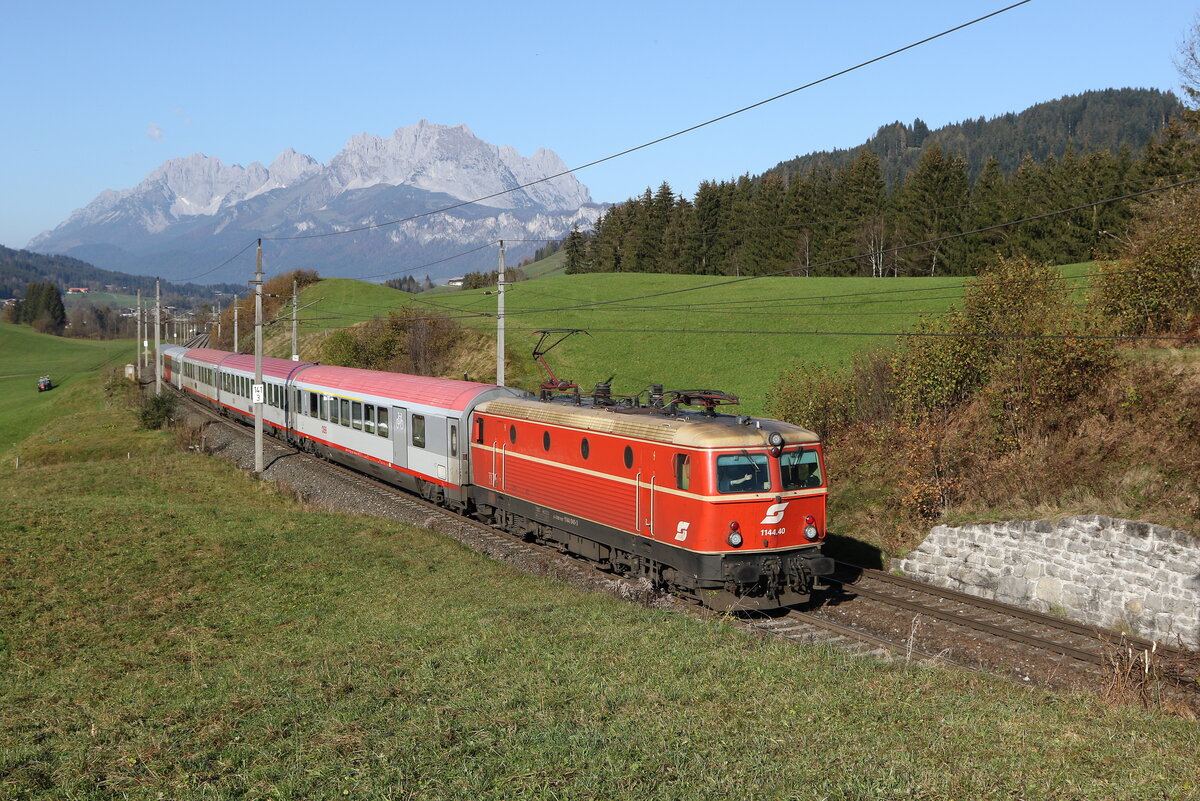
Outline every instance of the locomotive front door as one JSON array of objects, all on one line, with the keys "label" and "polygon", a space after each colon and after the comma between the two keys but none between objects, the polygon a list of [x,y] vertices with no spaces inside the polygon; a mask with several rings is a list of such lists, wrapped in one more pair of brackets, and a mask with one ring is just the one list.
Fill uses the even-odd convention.
[{"label": "locomotive front door", "polygon": [[392,415],[393,464],[403,468],[408,466],[407,410],[401,407],[392,406]]}]

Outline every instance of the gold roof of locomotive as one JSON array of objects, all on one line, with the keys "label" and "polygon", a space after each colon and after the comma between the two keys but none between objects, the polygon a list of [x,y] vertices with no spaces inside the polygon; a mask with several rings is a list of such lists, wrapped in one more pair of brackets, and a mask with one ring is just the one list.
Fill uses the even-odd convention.
[{"label": "gold roof of locomotive", "polygon": [[819,443],[818,435],[808,429],[782,421],[726,415],[713,416],[697,413],[668,414],[656,409],[646,408],[578,406],[530,399],[498,399],[487,401],[476,408],[478,412],[610,434],[673,444],[683,447],[717,448],[752,448],[767,447],[769,434],[776,431],[783,437],[785,445]]}]

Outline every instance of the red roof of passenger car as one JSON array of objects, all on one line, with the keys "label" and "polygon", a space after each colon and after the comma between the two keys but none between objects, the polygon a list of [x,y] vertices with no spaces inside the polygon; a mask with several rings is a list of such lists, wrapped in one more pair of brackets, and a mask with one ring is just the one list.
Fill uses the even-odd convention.
[{"label": "red roof of passenger car", "polygon": [[305,370],[295,378],[299,382],[345,392],[375,395],[452,410],[463,411],[478,396],[486,391],[496,389],[495,385],[480,383],[333,366],[317,365]]},{"label": "red roof of passenger car", "polygon": [[[264,357],[262,361],[262,372],[264,376],[280,379],[287,379],[300,368],[314,364],[307,362],[298,362],[280,358]],[[240,354],[232,355],[226,354],[227,358],[221,362],[222,369],[234,369],[251,373],[255,372],[255,357],[251,354]]]},{"label": "red roof of passenger car", "polygon": [[220,363],[225,358],[231,355],[231,352],[209,348],[192,348],[187,350],[186,357],[195,361],[202,362],[215,365]]}]

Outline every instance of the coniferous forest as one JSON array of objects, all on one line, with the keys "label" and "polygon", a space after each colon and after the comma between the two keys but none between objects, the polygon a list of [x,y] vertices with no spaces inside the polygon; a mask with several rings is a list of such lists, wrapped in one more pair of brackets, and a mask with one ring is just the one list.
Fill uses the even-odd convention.
[{"label": "coniferous forest", "polygon": [[1183,108],[1173,94],[1146,90],[1108,90],[1042,104],[1020,114],[960,123],[930,132],[922,123],[885,125],[872,140],[853,150],[813,155],[785,162],[759,176],[702,182],[690,200],[665,183],[608,210],[590,233],[573,231],[564,242],[567,272],[652,272],[730,276],[776,274],[842,276],[967,275],[996,257],[1022,254],[1043,262],[1070,263],[1105,256],[1118,247],[1140,199],[1109,200],[1178,181],[1200,167],[1195,149],[1185,146],[1189,135],[1176,117]]}]

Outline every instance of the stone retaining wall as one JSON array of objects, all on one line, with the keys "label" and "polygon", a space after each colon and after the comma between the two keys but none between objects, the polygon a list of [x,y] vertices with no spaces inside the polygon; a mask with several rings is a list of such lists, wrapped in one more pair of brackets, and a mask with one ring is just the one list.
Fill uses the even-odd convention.
[{"label": "stone retaining wall", "polygon": [[936,526],[919,548],[892,564],[912,578],[963,592],[1066,617],[1082,623],[1124,631],[1170,644],[1200,649],[1200,540],[1184,532],[1150,524],[1089,515],[1058,521],[1019,521],[958,527]]}]

